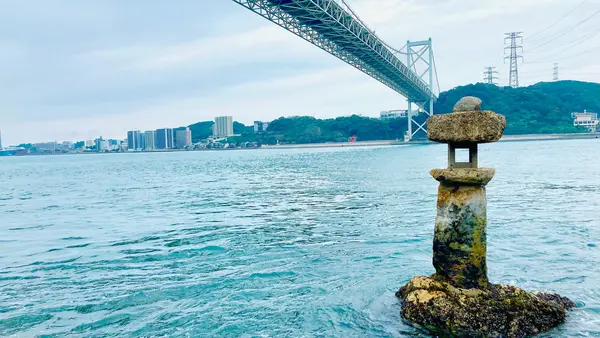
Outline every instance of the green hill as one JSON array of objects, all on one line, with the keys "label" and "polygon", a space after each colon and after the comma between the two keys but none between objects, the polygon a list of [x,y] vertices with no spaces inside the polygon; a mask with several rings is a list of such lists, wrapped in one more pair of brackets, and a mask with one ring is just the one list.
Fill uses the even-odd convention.
[{"label": "green hill", "polygon": [[[306,116],[292,117],[281,117],[271,122],[266,132],[255,134],[253,126],[246,126],[238,121],[234,122],[234,133],[240,135],[233,141],[257,141],[264,144],[274,144],[278,141],[284,144],[315,143],[326,142],[346,142],[350,137],[355,136],[360,140],[402,139],[407,126],[407,119],[385,120],[374,118],[353,115],[329,119],[318,119]],[[208,138],[212,132],[213,121],[202,121],[189,126],[192,133],[192,138],[194,142]]]},{"label": "green hill", "polygon": [[526,87],[515,88],[507,87],[501,87],[481,83],[463,86],[441,93],[438,101],[434,108],[435,113],[450,113],[454,104],[461,98],[465,96],[477,96],[483,101],[482,109],[491,110],[506,116],[507,122],[506,134],[562,133],[586,131],[572,126],[571,112],[581,112],[585,109],[594,112],[600,112],[600,84],[574,81],[558,81],[541,83]]},{"label": "green hill", "polygon": [[[507,119],[506,134],[564,133],[581,132],[586,130],[572,125],[571,113],[584,110],[600,112],[600,84],[572,81],[557,81],[559,82],[540,83],[527,87],[514,88],[483,84],[474,84],[458,87],[440,94],[439,100],[434,106],[435,114],[451,112],[455,103],[464,96],[476,96],[483,100],[483,108],[505,115]],[[317,119],[309,116],[281,117],[271,122],[266,132],[254,134],[252,126],[246,126],[238,122],[234,122],[234,133],[242,135],[235,138],[235,141],[257,141],[264,144],[273,144],[278,141],[283,144],[333,142],[342,142],[355,135],[359,141],[372,140],[402,139],[407,127],[407,119],[382,120],[375,118],[354,115],[328,119]],[[192,132],[194,142],[208,138],[212,133],[213,121],[204,121],[189,126]],[[427,116],[423,115],[419,117],[424,120]]]}]

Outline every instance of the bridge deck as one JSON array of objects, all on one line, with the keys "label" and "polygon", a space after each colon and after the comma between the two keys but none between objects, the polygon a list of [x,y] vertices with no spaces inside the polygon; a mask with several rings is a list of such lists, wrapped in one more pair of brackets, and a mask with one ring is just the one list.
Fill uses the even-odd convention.
[{"label": "bridge deck", "polygon": [[232,0],[306,40],[355,67],[386,85],[414,102],[423,103],[427,102],[433,94],[426,83],[393,54],[375,34],[371,32],[333,0]]}]

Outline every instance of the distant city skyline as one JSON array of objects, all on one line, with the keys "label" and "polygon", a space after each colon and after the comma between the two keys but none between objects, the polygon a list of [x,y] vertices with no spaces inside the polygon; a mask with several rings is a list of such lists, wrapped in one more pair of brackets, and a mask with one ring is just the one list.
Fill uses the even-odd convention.
[{"label": "distant city skyline", "polygon": [[180,127],[176,128],[162,128],[155,130],[149,130],[142,132],[139,130],[131,130],[127,132],[126,142],[128,151],[149,151],[156,150],[183,149],[192,145],[192,134],[189,127]]}]

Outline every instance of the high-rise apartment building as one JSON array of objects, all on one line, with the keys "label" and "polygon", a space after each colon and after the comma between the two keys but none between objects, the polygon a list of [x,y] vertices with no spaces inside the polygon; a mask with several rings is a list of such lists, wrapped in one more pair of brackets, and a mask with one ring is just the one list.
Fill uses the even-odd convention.
[{"label": "high-rise apartment building", "polygon": [[102,136],[98,138],[97,138],[94,143],[95,145],[95,151],[100,152],[107,150],[108,150],[108,142],[105,140],[104,140]]},{"label": "high-rise apartment building", "polygon": [[174,133],[172,128],[167,128],[167,149],[173,149],[175,145],[174,142]]},{"label": "high-rise apartment building", "polygon": [[191,131],[188,127],[184,127],[185,129],[176,131],[176,143],[177,141],[176,147],[180,149],[183,149],[188,146],[192,145],[192,138]]},{"label": "high-rise apartment building", "polygon": [[174,129],[166,128],[156,129],[155,135],[156,139],[155,144],[155,149],[169,149],[173,148],[174,143],[173,130]]},{"label": "high-rise apartment building", "polygon": [[136,151],[141,148],[141,133],[138,129],[137,131],[128,131],[127,136],[127,138],[128,150],[132,151]]},{"label": "high-rise apartment building", "polygon": [[144,131],[144,148],[142,149],[148,150],[152,150],[156,149],[156,131],[152,130],[148,131]]},{"label": "high-rise apartment building", "polygon": [[232,116],[221,116],[215,118],[215,125],[213,131],[213,136],[217,138],[228,137],[233,135],[233,120]]},{"label": "high-rise apartment building", "polygon": [[166,129],[162,128],[164,129],[157,129],[156,132],[156,149],[167,149],[167,133]]},{"label": "high-rise apartment building", "polygon": [[177,132],[188,129],[186,128],[188,127],[179,127],[173,129],[173,142],[174,148],[179,148],[178,135],[180,134]]},{"label": "high-rise apartment building", "polygon": [[137,148],[140,150],[142,150],[146,149],[146,142],[145,133],[143,132],[142,131],[139,135],[139,144]]},{"label": "high-rise apartment building", "polygon": [[2,144],[1,131],[0,132],[0,150],[4,149],[3,148]]}]

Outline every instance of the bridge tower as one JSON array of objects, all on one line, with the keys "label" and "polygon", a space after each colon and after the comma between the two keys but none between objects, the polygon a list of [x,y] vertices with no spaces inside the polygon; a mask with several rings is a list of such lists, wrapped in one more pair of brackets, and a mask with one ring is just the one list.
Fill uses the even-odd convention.
[{"label": "bridge tower", "polygon": [[[431,94],[428,100],[423,102],[414,101],[411,97],[407,97],[408,105],[408,130],[404,140],[409,142],[420,129],[427,134],[426,126],[426,122],[420,122],[414,118],[419,115],[419,110],[414,113],[412,109],[412,104],[415,103],[418,108],[423,111],[429,116],[433,115],[433,105],[436,98],[434,88],[434,74],[435,70],[432,45],[432,40],[430,37],[428,40],[416,41],[407,41],[407,67],[417,75],[422,80],[426,83]],[[417,128],[413,130],[413,125]]]}]

